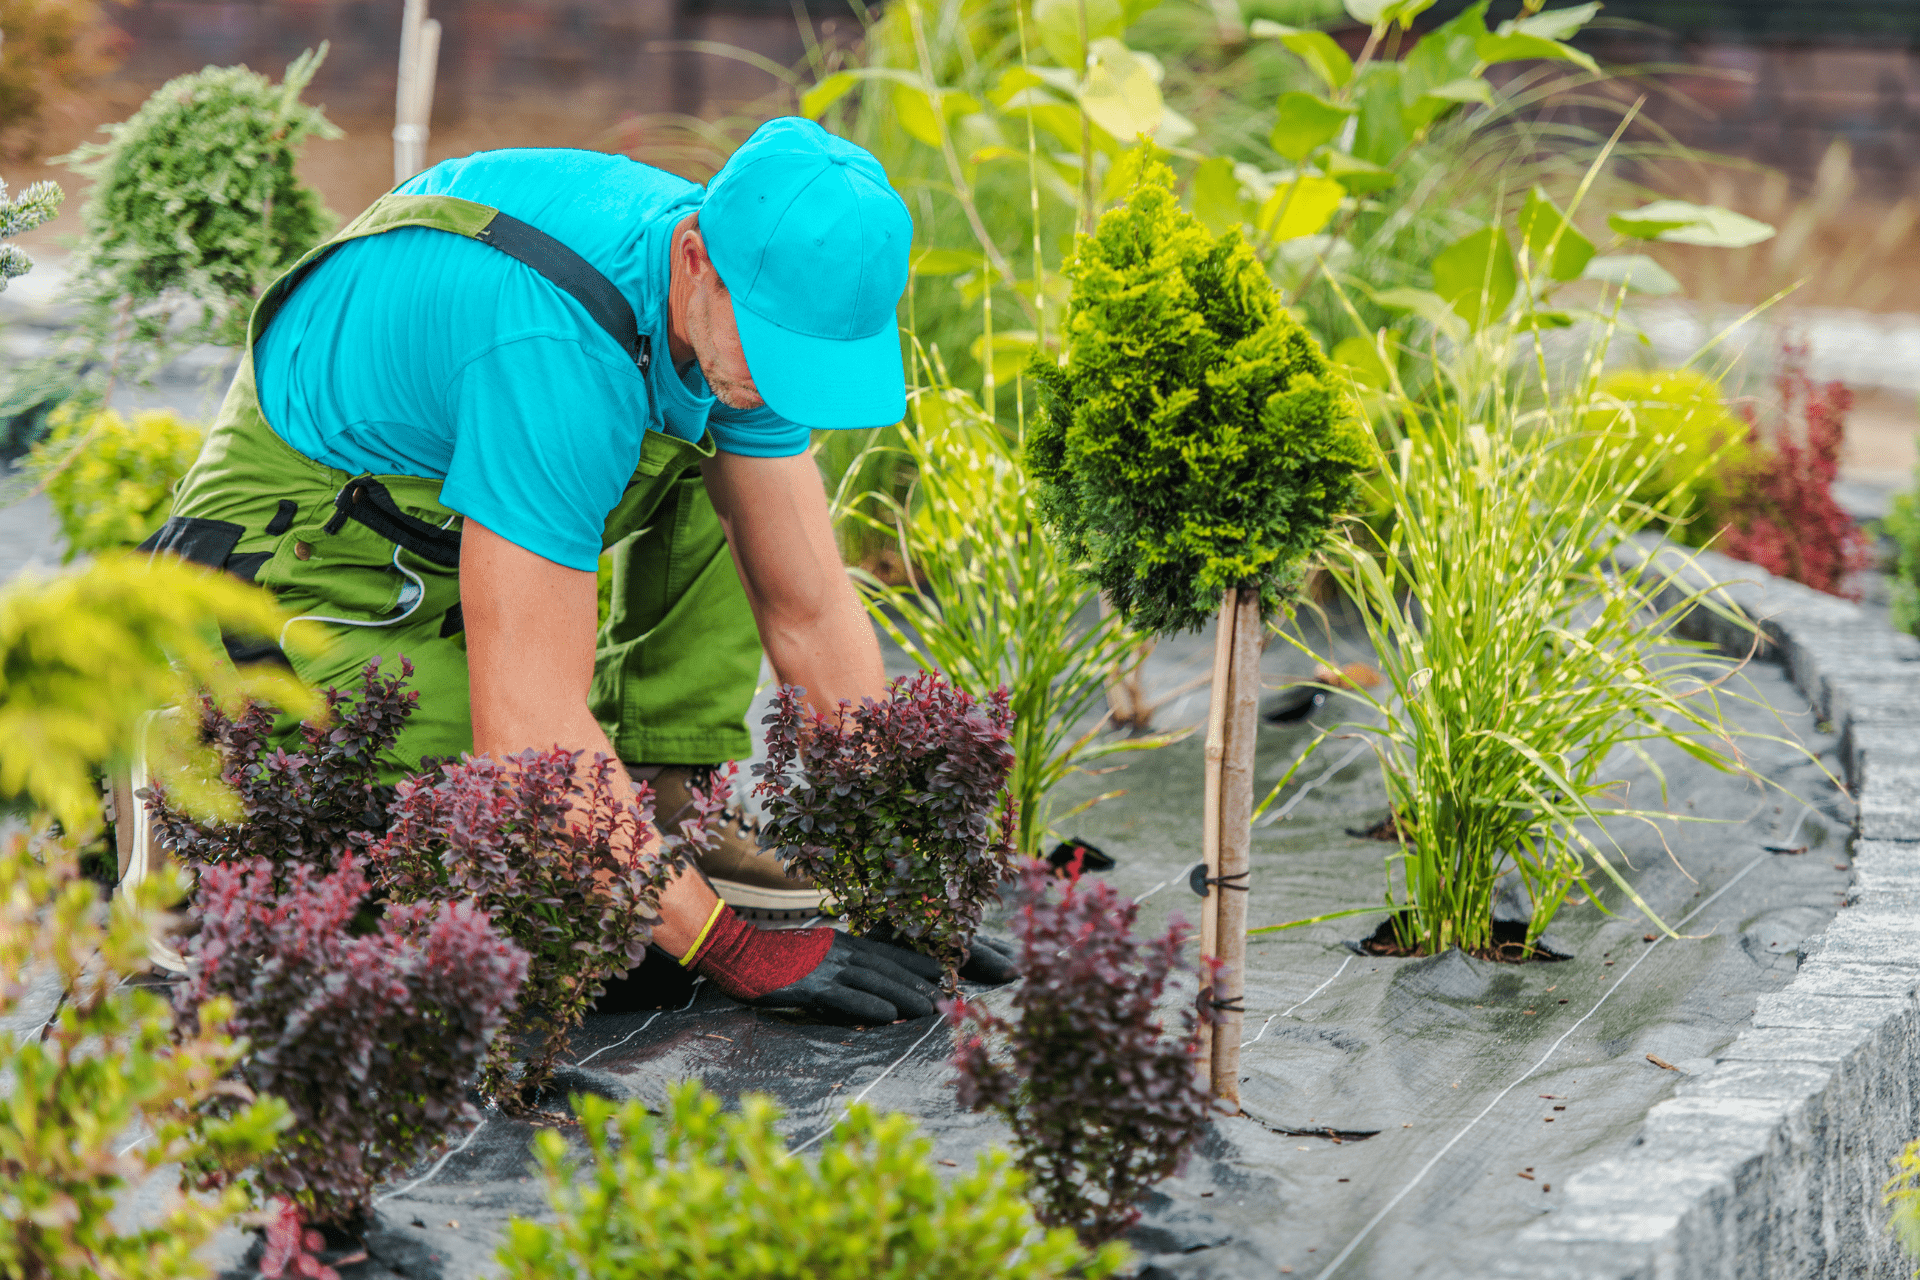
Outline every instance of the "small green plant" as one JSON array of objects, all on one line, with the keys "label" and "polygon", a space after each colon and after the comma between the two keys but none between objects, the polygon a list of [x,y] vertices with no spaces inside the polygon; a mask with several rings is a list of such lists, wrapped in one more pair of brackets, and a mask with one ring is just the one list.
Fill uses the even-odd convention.
[{"label": "small green plant", "polygon": [[[116,768],[131,757],[137,720],[150,711],[189,705],[202,690],[228,708],[253,698],[303,715],[315,710],[315,698],[285,670],[263,665],[236,671],[217,638],[220,631],[242,636],[278,635],[287,619],[265,592],[225,575],[170,559],[105,553],[84,568],[49,578],[24,576],[0,589],[0,799],[44,812],[76,838],[97,826],[101,814],[97,770]],[[162,716],[153,739],[181,806],[206,817],[237,817],[230,794],[203,781],[216,771],[181,767],[201,751],[184,717]]]},{"label": "small green plant", "polygon": [[1895,496],[1890,514],[1885,522],[1885,532],[1896,542],[1897,556],[1892,585],[1892,622],[1900,628],[1920,636],[1920,471],[1916,471],[1916,489]]},{"label": "small green plant", "polygon": [[[150,879],[107,906],[62,850],[49,843],[36,852],[18,835],[0,855],[0,1017],[13,1015],[37,978],[58,974],[65,996],[44,1028],[0,1032],[0,1070],[9,1086],[0,1097],[0,1274],[47,1280],[159,1280],[205,1276],[210,1269],[195,1253],[216,1231],[236,1221],[252,1200],[237,1176],[272,1151],[291,1118],[284,1102],[254,1096],[226,1077],[247,1048],[221,1028],[232,1007],[222,1000],[206,1005],[199,1018],[179,1026],[163,996],[127,980],[148,971],[147,947],[164,909],[179,897],[179,884],[170,874]],[[136,1227],[112,1221],[116,1201],[146,1178],[176,1164],[182,1166],[182,1194],[159,1215]]]},{"label": "small green plant", "polygon": [[1037,521],[1033,484],[1019,462],[1020,440],[997,425],[964,390],[936,383],[917,389],[900,432],[903,454],[915,471],[912,505],[876,494],[891,523],[871,519],[871,527],[894,536],[907,581],[890,585],[869,574],[856,575],[872,617],[909,653],[978,699],[1003,686],[1011,692],[1013,767],[1008,785],[1017,813],[1016,853],[1037,858],[1052,827],[1107,797],[1096,797],[1057,817],[1051,812],[1051,792],[1064,778],[1113,753],[1155,748],[1169,739],[1104,736],[1105,716],[1088,721],[1104,697],[1107,683],[1137,663],[1148,641],[1111,614],[1098,614],[1094,590],[1081,579]]},{"label": "small green plant", "polygon": [[95,182],[82,213],[83,235],[72,269],[73,297],[82,307],[77,347],[66,356],[71,365],[90,360],[114,368],[131,352],[145,355],[148,369],[195,343],[239,344],[253,303],[263,288],[329,232],[334,221],[294,170],[306,140],[341,136],[320,110],[299,100],[325,54],[325,45],[293,61],[281,86],[244,67],[210,68],[168,81],[127,121],[106,127],[108,141],[83,145],[59,160]]},{"label": "small green plant", "polygon": [[1026,453],[1043,518],[1119,612],[1145,631],[1197,630],[1216,617],[1227,588],[1257,587],[1263,617],[1279,611],[1304,562],[1359,496],[1355,473],[1366,464],[1365,431],[1352,412],[1343,387],[1312,338],[1282,309],[1265,272],[1237,229],[1214,237],[1173,199],[1171,169],[1141,151],[1125,205],[1104,215],[1065,269],[1073,285],[1064,363],[1037,357],[1031,370],[1041,386],[1045,417],[1028,438]]},{"label": "small green plant", "polygon": [[136,545],[160,527],[170,508],[175,484],[191,465],[202,443],[204,429],[164,409],[136,411],[130,421],[111,409],[83,416],[64,408],[51,415],[48,434],[29,454],[28,467],[43,478],[66,544],[65,558]]},{"label": "small green plant", "polygon": [[533,1142],[557,1221],[549,1225],[515,1218],[497,1258],[511,1280],[1059,1280],[1113,1276],[1125,1262],[1125,1250],[1115,1244],[1090,1253],[1064,1228],[1041,1232],[1021,1196],[1023,1180],[1000,1151],[982,1154],[974,1171],[945,1182],[930,1165],[931,1145],[904,1115],[881,1116],[856,1103],[825,1139],[817,1159],[794,1154],[775,1126],[780,1114],[770,1098],[747,1094],[738,1113],[726,1114],[697,1081],[675,1086],[667,1115],[655,1118],[637,1100],[618,1107],[593,1095],[574,1098],[592,1164],[575,1168],[561,1135],[544,1129]]},{"label": "small green plant", "polygon": [[[1905,1145],[1900,1155],[1893,1160],[1896,1174],[1883,1185],[1883,1204],[1891,1209],[1887,1228],[1910,1259],[1920,1259],[1920,1138]],[[1920,1278],[1920,1266],[1912,1274]]]}]

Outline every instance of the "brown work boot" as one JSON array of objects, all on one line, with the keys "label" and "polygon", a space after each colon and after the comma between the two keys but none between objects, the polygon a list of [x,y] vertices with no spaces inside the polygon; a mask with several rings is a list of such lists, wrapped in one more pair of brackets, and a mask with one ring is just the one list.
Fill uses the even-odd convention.
[{"label": "brown work boot", "polygon": [[[714,846],[696,857],[696,865],[724,901],[742,916],[772,921],[795,920],[831,913],[832,904],[810,878],[789,873],[771,851],[761,848],[758,822],[748,817],[736,802],[727,807],[713,826]],[[653,788],[656,824],[663,833],[678,833],[681,822],[692,816],[691,785],[706,789],[712,766],[628,765],[629,775],[636,781],[645,781]]]}]

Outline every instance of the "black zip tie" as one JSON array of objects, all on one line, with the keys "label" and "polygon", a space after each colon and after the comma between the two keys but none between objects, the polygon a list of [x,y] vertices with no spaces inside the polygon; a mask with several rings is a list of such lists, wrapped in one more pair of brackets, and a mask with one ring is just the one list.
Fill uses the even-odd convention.
[{"label": "black zip tie", "polygon": [[1250,883],[1235,883],[1250,878],[1250,870],[1216,877],[1207,877],[1205,863],[1196,863],[1190,872],[1188,879],[1189,887],[1195,895],[1204,899],[1209,895],[1208,886],[1218,885],[1224,889],[1246,892],[1250,892]]},{"label": "black zip tie", "polygon": [[1238,995],[1222,999],[1218,998],[1211,998],[1208,1003],[1215,1012],[1232,1012],[1239,1013],[1244,1015],[1246,1011],[1242,1003],[1244,995]]}]

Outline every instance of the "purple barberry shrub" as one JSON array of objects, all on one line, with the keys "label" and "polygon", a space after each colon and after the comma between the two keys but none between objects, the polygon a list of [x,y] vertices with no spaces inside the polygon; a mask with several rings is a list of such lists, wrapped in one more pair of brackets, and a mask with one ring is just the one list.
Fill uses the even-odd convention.
[{"label": "purple barberry shrub", "polygon": [[369,1209],[373,1187],[429,1153],[455,1126],[479,1119],[465,1096],[500,1031],[527,969],[527,954],[498,935],[485,916],[468,903],[389,905],[374,931],[354,937],[351,927],[367,896],[367,881],[349,852],[324,879],[304,865],[277,870],[266,858],[213,865],[203,872],[196,892],[201,927],[188,946],[189,973],[176,989],[176,1008],[190,1021],[207,1000],[228,996],[236,1009],[228,1029],[252,1045],[239,1074],[254,1091],[283,1098],[294,1121],[254,1173],[258,1188],[295,1204],[308,1221],[349,1221]]},{"label": "purple barberry shrub", "polygon": [[[659,893],[705,836],[701,815],[644,857],[635,855],[653,836],[651,790],[641,785],[633,801],[620,800],[614,779],[625,776],[619,762],[600,755],[583,767],[577,752],[528,750],[505,760],[473,756],[400,783],[392,808],[392,826],[367,853],[379,885],[395,903],[469,899],[531,957],[531,968],[510,1023],[510,1035],[497,1041],[482,1076],[482,1092],[511,1106],[530,1099],[543,1085],[606,980],[640,964],[658,916]],[[726,781],[716,774],[715,795],[701,798],[705,811],[724,803]],[[518,1040],[529,1041],[530,1056],[515,1079],[514,1051]]]},{"label": "purple barberry shrub", "polygon": [[952,978],[1001,880],[1013,870],[1014,809],[1005,787],[1015,759],[1009,740],[1014,718],[1005,686],[979,701],[928,671],[892,681],[886,701],[842,702],[832,717],[808,710],[802,689],[782,687],[773,712],[766,717],[768,760],[755,766],[766,817],[762,828],[788,866],[811,877],[837,899],[841,913],[858,932],[879,930],[940,960]]},{"label": "purple barberry shrub", "polygon": [[[1137,941],[1131,934],[1139,908],[1104,883],[1071,878],[1055,898],[1051,867],[1035,861],[1022,874],[1022,903],[1015,917],[1025,981],[1012,995],[1016,1016],[1008,1020],[979,1005],[952,1000],[945,1009],[960,1034],[955,1056],[959,1103],[970,1110],[995,1109],[1012,1125],[1019,1166],[1026,1172],[1040,1222],[1073,1228],[1089,1247],[1114,1238],[1138,1221],[1137,1198],[1153,1184],[1179,1171],[1210,1120],[1209,1092],[1196,1071],[1197,1034],[1208,1013],[1197,1000],[1184,1006],[1178,1031],[1168,1035],[1161,1010],[1170,979],[1186,966],[1181,953],[1190,931],[1178,920],[1160,937]],[[1001,1055],[990,1050],[988,1039],[1004,1043]]]},{"label": "purple barberry shrub", "polygon": [[384,832],[393,788],[381,783],[382,761],[417,705],[417,694],[404,688],[413,666],[403,657],[399,676],[381,676],[378,657],[366,665],[359,690],[347,694],[330,687],[324,693],[328,715],[300,726],[303,749],[291,752],[268,744],[279,713],[270,707],[250,703],[236,720],[226,715],[211,699],[202,698],[200,730],[203,740],[217,749],[221,780],[235,793],[243,817],[236,823],[198,822],[168,805],[165,786],[157,783],[144,795],[160,845],[190,867],[264,857],[281,866],[306,865],[325,875],[349,850],[363,847]]}]

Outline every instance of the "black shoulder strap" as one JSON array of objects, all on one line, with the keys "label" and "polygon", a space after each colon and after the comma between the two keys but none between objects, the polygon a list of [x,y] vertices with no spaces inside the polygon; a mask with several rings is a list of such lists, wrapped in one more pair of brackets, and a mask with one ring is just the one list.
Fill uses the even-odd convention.
[{"label": "black shoulder strap", "polygon": [[650,337],[639,332],[632,307],[612,282],[573,250],[551,236],[503,212],[499,212],[475,237],[524,263],[579,301],[596,323],[622,347],[643,374],[651,363]]}]

